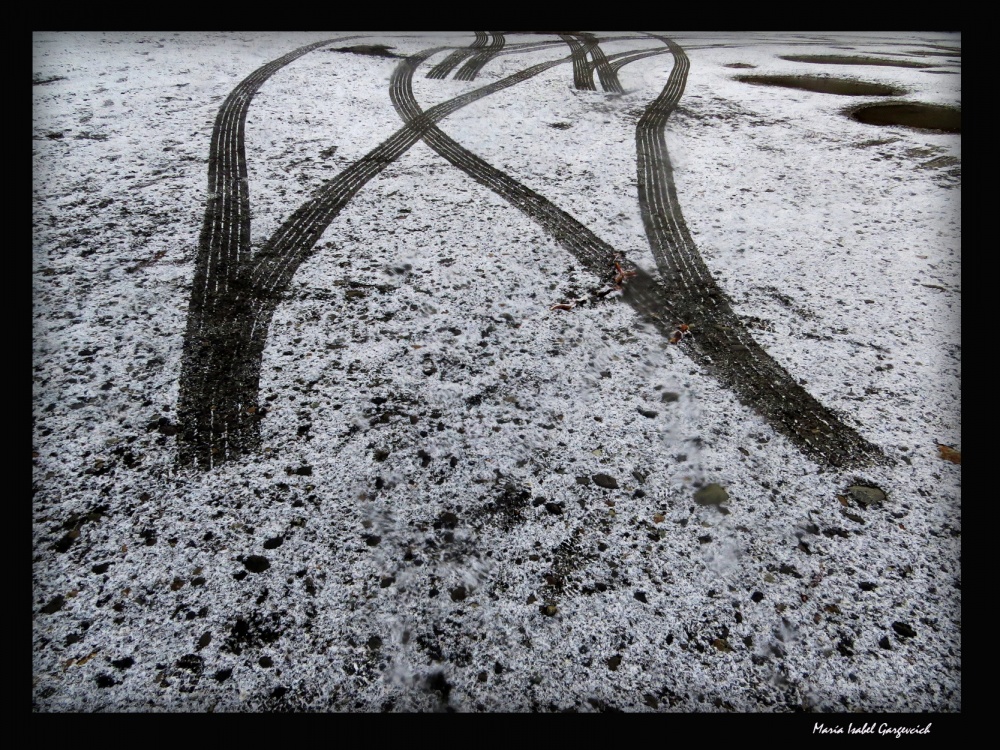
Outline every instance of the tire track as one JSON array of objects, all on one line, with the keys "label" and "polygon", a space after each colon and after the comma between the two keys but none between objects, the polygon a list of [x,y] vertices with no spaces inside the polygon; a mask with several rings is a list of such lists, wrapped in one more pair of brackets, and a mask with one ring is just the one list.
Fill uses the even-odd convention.
[{"label": "tire track", "polygon": [[592,59],[592,65],[588,65],[588,78],[593,81],[592,72],[595,68],[603,90],[607,92],[625,93],[617,77],[617,70],[611,67],[605,54],[601,48],[597,37],[586,33],[581,35],[587,42],[587,47]]},{"label": "tire track", "polygon": [[426,77],[430,79],[443,79],[460,63],[478,50],[485,46],[489,38],[486,32],[476,31],[474,40],[469,47],[455,50],[439,63],[430,69]]},{"label": "tire track", "polygon": [[[559,34],[560,38],[570,47],[573,59],[574,81],[574,87],[579,90],[597,90],[592,77],[596,69],[603,90],[622,94],[624,91],[617,77],[617,70],[611,67],[606,56],[600,46],[599,39],[594,35],[587,32],[575,35]],[[588,61],[588,55],[593,58]]]},{"label": "tire track", "polygon": [[644,50],[623,52],[608,56],[608,61],[615,60],[609,64],[611,68],[616,74],[620,69],[629,63],[650,57],[662,55],[668,53],[670,49],[659,48]]},{"label": "tire track", "polygon": [[[412,96],[412,74],[421,63],[444,48],[436,48],[405,59],[394,72],[389,95],[407,125],[329,182],[281,226],[231,286],[237,289],[228,307],[218,305],[210,319],[209,336],[201,338],[211,355],[197,373],[186,367],[189,383],[201,384],[201,391],[187,387],[197,398],[187,402],[196,413],[180,420],[178,464],[207,469],[221,462],[259,449],[259,421],[265,411],[257,409],[261,361],[271,319],[294,274],[332,220],[360,188],[422,137],[440,154],[535,219],[599,278],[611,278],[615,250],[558,207],[451,141],[434,124],[464,105],[575,58],[565,58],[540,64],[422,112]],[[676,290],[638,268],[623,298],[668,336],[680,320],[692,319],[687,313],[705,309],[705,299],[714,300],[711,309],[722,309],[692,340],[696,359],[806,451],[844,464],[874,450],[802,390],[749,337],[714,283],[694,304],[692,294],[671,296]],[[682,91],[687,68],[677,64],[666,87],[648,109],[637,131],[637,153],[652,153],[640,135],[655,137],[656,123],[664,124]],[[660,240],[673,236],[661,229],[665,218],[676,223],[679,213],[654,209],[668,205],[658,199],[663,192],[676,198],[669,175],[669,161],[645,160],[663,174],[666,165],[666,184],[653,173],[643,215],[647,226],[659,227]],[[789,382],[806,396],[787,406],[775,396],[787,390]],[[663,276],[663,261],[672,262],[664,251],[656,257]],[[698,265],[683,255],[675,260],[679,268],[684,260],[693,268]],[[753,356],[733,355],[733,351],[751,351]],[[645,170],[639,167],[641,186]]]},{"label": "tire track", "polygon": [[[364,185],[420,139],[425,129],[465,105],[523,81],[571,59],[567,57],[535,65],[496,82],[441,103],[424,114],[421,122],[406,126],[328,182],[286,220],[253,258],[242,264],[225,304],[214,305],[209,316],[204,314],[197,334],[186,336],[185,347],[189,352],[182,367],[180,398],[178,408],[178,466],[208,470],[222,462],[260,449],[260,420],[266,412],[258,403],[262,359],[271,319],[297,268],[310,256],[314,246],[332,220]],[[403,61],[411,72],[429,57],[447,47],[442,47],[422,52]]]},{"label": "tire track", "polygon": [[[412,92],[413,68],[404,61],[397,66],[390,83],[390,98],[405,123],[421,128],[423,140],[437,153],[481,184],[495,192],[539,224],[599,279],[610,281],[614,273],[616,249],[555,204],[461,146],[428,120],[432,110],[422,111]],[[634,268],[635,277],[630,281],[623,298],[667,336],[676,328],[677,311],[658,280],[640,268]]]},{"label": "tire track", "polygon": [[664,90],[647,107],[636,126],[637,175],[640,208],[646,233],[666,292],[676,308],[677,322],[687,322],[697,331],[690,344],[694,358],[736,394],[741,401],[767,418],[769,423],[815,460],[841,466],[882,458],[882,452],[815,399],[753,339],[703,261],[681,213],[664,134],[666,122],[683,93],[690,64],[682,48],[670,39],[655,37],[666,44],[676,60]]},{"label": "tire track", "polygon": [[573,65],[574,87],[578,90],[591,90],[596,91],[590,66],[587,56],[588,49],[578,38],[565,34],[559,34],[560,38],[570,47]]},{"label": "tire track", "polygon": [[195,264],[182,357],[178,417],[183,422],[195,421],[194,431],[212,431],[213,413],[200,408],[201,395],[207,390],[207,377],[217,356],[214,347],[216,340],[213,322],[239,295],[239,277],[250,255],[250,207],[244,139],[246,117],[253,96],[274,73],[316,48],[358,37],[354,35],[305,45],[258,68],[236,86],[220,107],[214,124],[209,154],[208,196]]},{"label": "tire track", "polygon": [[411,83],[413,69],[404,62],[397,66],[390,83],[390,97],[400,116],[408,126],[419,128],[423,139],[433,150],[481,184],[495,192],[536,221],[566,247],[589,269],[600,277],[611,278],[615,253],[614,249],[567,213],[542,196],[462,147],[440,130],[420,107],[413,96]]},{"label": "tire track", "polygon": [[[881,452],[810,395],[751,337],[701,259],[679,211],[662,129],[684,90],[689,63],[678,46],[664,40],[678,61],[662,93],[651,103],[637,127],[637,147],[641,210],[662,278],[679,280],[679,284],[667,285],[638,268],[623,298],[666,336],[682,321],[695,321],[698,332],[691,346],[693,358],[811,458],[837,466],[855,464],[881,457]],[[615,256],[614,248],[549,201],[460,146],[434,125],[426,128],[423,139],[437,153],[537,221],[597,277],[607,277]],[[419,123],[426,117],[412,95],[412,69],[402,62],[394,72],[390,88],[391,100],[405,123]]]},{"label": "tire track", "polygon": [[472,81],[485,65],[492,59],[499,54],[504,47],[506,42],[504,35],[500,32],[492,32],[493,37],[488,47],[477,53],[465,63],[455,76],[455,80]]}]

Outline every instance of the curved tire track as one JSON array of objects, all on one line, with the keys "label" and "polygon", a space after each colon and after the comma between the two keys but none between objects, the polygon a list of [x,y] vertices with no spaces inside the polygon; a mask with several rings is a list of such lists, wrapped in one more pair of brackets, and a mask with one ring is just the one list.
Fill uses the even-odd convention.
[{"label": "curved tire track", "polygon": [[468,47],[455,50],[439,63],[430,69],[426,77],[430,79],[444,79],[460,63],[478,50],[485,46],[489,38],[486,32],[476,31],[474,33],[476,38]]},{"label": "curved tire track", "polygon": [[616,93],[625,93],[617,76],[617,69],[611,67],[605,54],[601,48],[597,37],[591,34],[582,34],[587,41],[587,47],[592,59],[592,65],[588,65],[588,72],[595,69],[604,91]]},{"label": "curved tire track", "polygon": [[[617,71],[611,67],[600,45],[599,39],[594,34],[582,33],[575,35],[561,34],[560,38],[570,47],[573,59],[574,87],[579,90],[597,90],[592,77],[596,69],[603,90],[620,93],[624,91],[617,77]],[[592,57],[593,61],[588,60],[588,55]]]},{"label": "curved tire track", "polygon": [[[258,408],[259,384],[264,347],[272,316],[298,267],[305,261],[329,224],[362,187],[421,138],[426,128],[467,104],[521,82],[548,69],[568,61],[568,57],[535,65],[505,78],[442,103],[429,110],[418,123],[407,125],[321,187],[280,226],[253,258],[236,265],[225,301],[213,302],[210,311],[196,314],[198,325],[190,319],[182,369],[178,410],[178,466],[205,470],[243,454],[256,452],[260,445],[260,420],[266,412]],[[446,48],[426,50],[404,61],[411,71],[429,57]],[[242,127],[238,139],[242,150]]]},{"label": "curved tire track", "polygon": [[390,83],[390,98],[407,127],[418,128],[424,141],[437,153],[481,184],[492,190],[537,221],[597,276],[610,278],[612,274],[615,249],[550,201],[459,145],[436,126],[430,116],[433,110],[423,111],[413,95],[411,82],[414,68],[409,61],[403,61],[397,66]]},{"label": "curved tire track", "polygon": [[804,388],[753,339],[704,263],[681,214],[664,134],[666,122],[682,95],[690,64],[682,48],[670,39],[655,37],[668,46],[676,61],[667,83],[657,98],[648,105],[636,127],[636,141],[639,202],[645,230],[665,288],[675,306],[679,321],[691,324],[696,332],[689,345],[696,360],[715,374],[744,403],[766,417],[771,424],[813,458],[840,466],[882,457],[882,453],[807,392]]},{"label": "curved tire track", "polygon": [[488,47],[477,53],[463,65],[461,69],[455,74],[455,80],[469,81],[474,80],[476,76],[489,61],[499,54],[504,47],[506,42],[504,35],[499,32],[493,32],[493,37]]},{"label": "curved tire track", "polygon": [[[389,95],[407,125],[326,184],[279,228],[253,260],[238,261],[229,270],[223,297],[195,310],[198,286],[193,290],[178,412],[181,424],[178,463],[203,469],[259,448],[259,421],[264,412],[256,412],[261,362],[271,318],[294,274],[332,220],[360,188],[422,137],[438,153],[535,219],[599,278],[611,278],[615,250],[554,204],[459,146],[434,124],[466,104],[524,80],[577,56],[538,64],[495,83],[422,111],[412,96],[412,74],[423,61],[443,48],[436,48],[405,59],[394,71]],[[698,256],[693,242],[680,254],[669,244],[687,236],[676,200],[661,130],[683,90],[688,67],[677,64],[665,89],[647,109],[637,129],[640,192],[644,221],[660,270],[670,285],[638,269],[623,298],[668,336],[679,320],[695,320],[690,316],[704,311],[706,323],[692,341],[695,358],[806,452],[843,464],[878,452],[800,388],[748,335]],[[310,50],[297,50],[254,73],[266,72],[256,87],[281,65]],[[249,99],[245,90],[230,96],[242,109],[244,122]],[[223,106],[218,120],[232,122],[231,106]],[[242,125],[236,128],[237,153],[242,153]],[[249,244],[249,232],[239,228],[238,242]],[[700,293],[692,283],[708,279],[709,285]],[[206,234],[211,217],[218,209],[206,211]],[[795,397],[787,404],[789,388]],[[671,268],[682,269],[671,277]]]},{"label": "curved tire track", "polygon": [[214,413],[202,407],[205,391],[211,390],[210,379],[220,355],[217,319],[239,294],[241,274],[250,255],[250,209],[244,139],[246,117],[253,96],[274,73],[300,57],[318,48],[358,37],[354,35],[305,45],[258,68],[236,86],[219,109],[214,124],[209,154],[208,197],[195,263],[184,344],[177,418],[196,433],[213,431]]},{"label": "curved tire track", "polygon": [[[690,339],[693,358],[811,458],[839,467],[882,457],[880,451],[809,394],[752,338],[704,264],[679,211],[663,134],[664,126],[684,90],[689,63],[681,48],[669,40],[663,40],[678,60],[661,94],[647,108],[636,129],[640,203],[648,237],[665,283],[637,268],[623,298],[665,335],[670,335],[679,322],[693,322],[699,335]],[[598,277],[606,277],[615,257],[614,248],[546,199],[466,150],[435,126],[424,127],[423,140],[441,156],[530,216]],[[427,119],[412,94],[412,68],[405,62],[396,67],[390,87],[391,100],[405,123],[416,124]],[[639,52],[632,59],[650,56]]]},{"label": "curved tire track", "polygon": [[573,65],[574,87],[578,90],[596,90],[590,65],[587,56],[588,49],[585,44],[575,37],[565,34],[560,34],[560,38],[570,47]]}]

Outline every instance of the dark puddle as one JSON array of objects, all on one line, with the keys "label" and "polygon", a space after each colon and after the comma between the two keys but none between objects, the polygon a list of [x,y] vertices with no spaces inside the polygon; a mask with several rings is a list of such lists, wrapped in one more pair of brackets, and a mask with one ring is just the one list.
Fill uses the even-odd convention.
[{"label": "dark puddle", "polygon": [[747,69],[756,68],[756,66],[751,64],[743,63],[732,63],[730,64],[725,64],[724,67],[738,69]]},{"label": "dark puddle", "polygon": [[779,75],[746,75],[735,77],[740,81],[753,84],[776,86],[799,89],[815,92],[851,96],[882,96],[899,95],[905,93],[905,89],[886,85],[865,82],[852,79],[811,76]]},{"label": "dark puddle", "polygon": [[937,51],[915,50],[907,50],[904,54],[915,56],[930,56],[953,57],[961,57],[961,51]]},{"label": "dark puddle", "polygon": [[860,56],[822,55],[788,55],[779,57],[787,61],[821,64],[860,65],[883,66],[911,68],[918,68],[933,67],[929,64],[917,62]]},{"label": "dark puddle", "polygon": [[348,47],[332,48],[331,51],[342,52],[372,56],[391,58],[401,58],[405,56],[389,51],[394,48],[386,45],[379,45],[357,45]]},{"label": "dark puddle", "polygon": [[894,125],[927,130],[934,130],[955,133],[961,133],[961,109],[940,105],[933,105],[918,103],[887,103],[865,106],[852,110],[848,113],[851,118],[863,123],[883,126]]},{"label": "dark puddle", "polygon": [[936,44],[932,44],[928,43],[923,46],[938,50],[940,50],[958,55],[961,55],[961,48]]}]

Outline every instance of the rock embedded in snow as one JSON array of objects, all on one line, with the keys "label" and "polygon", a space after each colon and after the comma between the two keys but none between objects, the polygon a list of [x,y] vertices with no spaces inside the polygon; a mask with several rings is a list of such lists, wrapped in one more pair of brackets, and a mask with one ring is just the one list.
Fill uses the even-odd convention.
[{"label": "rock embedded in snow", "polygon": [[616,478],[604,473],[593,474],[592,478],[593,482],[599,486],[606,489],[618,489],[619,487]]},{"label": "rock embedded in snow", "polygon": [[853,485],[847,488],[848,496],[860,505],[864,507],[883,503],[886,499],[886,493],[875,487],[860,485]]},{"label": "rock embedded in snow", "polygon": [[711,483],[695,492],[694,497],[695,502],[701,505],[711,505],[718,506],[729,501],[729,496],[725,489],[717,483]]}]

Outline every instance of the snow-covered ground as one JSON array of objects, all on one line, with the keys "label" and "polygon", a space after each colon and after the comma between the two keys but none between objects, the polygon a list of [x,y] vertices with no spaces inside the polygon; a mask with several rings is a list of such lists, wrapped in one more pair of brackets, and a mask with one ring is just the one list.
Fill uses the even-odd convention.
[{"label": "snow-covered ground", "polygon": [[[960,134],[859,124],[843,110],[887,97],[850,97],[739,82],[744,73],[839,76],[904,88],[892,101],[961,106],[958,34],[673,34],[691,61],[686,89],[665,130],[678,199],[701,256],[758,342],[814,396],[888,456],[886,464],[836,469],[812,461],[688,356],[615,296],[567,311],[549,308],[585,293],[599,281],[528,216],[418,142],[364,186],[330,225],[284,295],[270,326],[260,379],[262,451],[205,471],[177,468],[174,427],[192,277],[207,197],[207,162],[215,115],[234,87],[256,69],[310,42],[353,37],[310,52],[274,73],[251,102],[245,133],[254,250],[317,189],[403,127],[387,90],[400,59],[333,49],[381,43],[402,57],[433,47],[467,47],[473,33],[64,33],[34,34],[33,185],[33,705],[37,711],[596,711],[957,711],[961,710]],[[459,144],[556,204],[645,270],[657,273],[637,201],[636,121],[666,84],[674,59],[666,52],[621,67],[622,94],[575,89],[569,61],[463,107],[437,124]],[[532,40],[557,44],[492,59],[472,82],[425,77],[444,50],[416,69],[412,90],[423,109],[570,51],[555,35],[507,34],[507,49]],[[781,59],[794,54],[864,55],[934,64],[933,68],[812,64]],[[606,56],[664,45],[634,33],[598,32]]]}]

